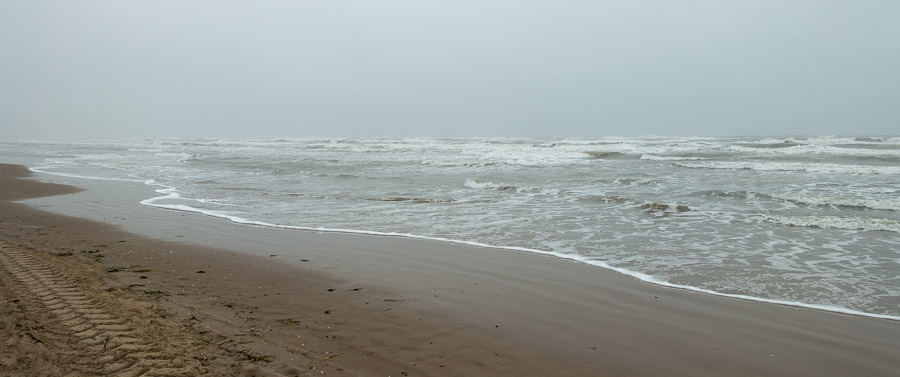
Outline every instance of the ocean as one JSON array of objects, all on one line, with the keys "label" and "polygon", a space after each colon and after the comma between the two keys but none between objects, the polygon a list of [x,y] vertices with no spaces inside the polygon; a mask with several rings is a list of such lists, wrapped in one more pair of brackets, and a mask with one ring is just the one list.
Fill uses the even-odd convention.
[{"label": "ocean", "polygon": [[124,140],[0,143],[1,154],[39,156],[41,162],[29,167],[35,172],[84,179],[127,181],[155,187],[157,194],[140,203],[164,209],[201,213],[225,221],[293,229],[309,229],[434,239],[552,255],[620,272],[651,283],[726,296],[900,320],[900,137],[745,137],[723,138],[689,137],[557,138],[374,139],[320,138],[271,140]]}]

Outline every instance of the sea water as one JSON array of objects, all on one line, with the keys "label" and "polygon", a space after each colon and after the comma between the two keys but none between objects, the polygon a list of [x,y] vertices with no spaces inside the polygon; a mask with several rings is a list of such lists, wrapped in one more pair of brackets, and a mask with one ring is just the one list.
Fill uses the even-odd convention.
[{"label": "sea water", "polygon": [[5,154],[39,155],[44,162],[31,166],[35,172],[87,179],[129,180],[157,187],[158,196],[146,198],[141,204],[167,209],[197,212],[241,223],[299,229],[319,229],[427,238],[550,254],[611,269],[654,283],[736,297],[813,307],[900,320],[900,137],[686,138],[661,137],[609,138],[344,139],[228,140],[127,140],[3,143],[0,149]]}]

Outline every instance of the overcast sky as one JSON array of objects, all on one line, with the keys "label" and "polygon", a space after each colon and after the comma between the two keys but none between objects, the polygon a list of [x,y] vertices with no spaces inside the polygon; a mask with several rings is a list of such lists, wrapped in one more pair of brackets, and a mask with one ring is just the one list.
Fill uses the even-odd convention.
[{"label": "overcast sky", "polygon": [[635,1],[421,0],[123,1],[78,1],[0,0],[0,140],[31,138],[162,137],[451,136],[513,136],[758,135],[812,134],[823,135],[900,134],[900,0],[783,0]]}]

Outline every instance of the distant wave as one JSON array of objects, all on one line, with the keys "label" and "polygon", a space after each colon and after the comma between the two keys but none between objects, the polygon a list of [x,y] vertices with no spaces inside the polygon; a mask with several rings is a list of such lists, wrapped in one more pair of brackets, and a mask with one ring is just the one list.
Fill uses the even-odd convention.
[{"label": "distant wave", "polygon": [[593,204],[599,203],[600,204],[629,204],[636,205],[642,202],[641,201],[616,195],[584,195],[578,199],[579,202]]},{"label": "distant wave", "polygon": [[856,230],[879,231],[890,231],[900,233],[900,222],[892,220],[850,217],[824,216],[789,216],[769,215],[764,217],[769,221],[790,226],[807,227],[829,229]]},{"label": "distant wave", "polygon": [[473,167],[475,168],[490,167],[502,165],[502,163],[493,161],[487,162],[477,162],[455,161],[445,161],[425,160],[420,163],[422,165],[438,167]]},{"label": "distant wave", "polygon": [[688,212],[692,210],[688,206],[678,204],[653,201],[646,201],[624,197],[616,195],[586,195],[579,198],[579,202],[586,203],[615,204],[624,204],[636,207],[650,214],[660,216],[667,216],[674,213]]},{"label": "distant wave", "polygon": [[453,199],[430,199],[426,198],[406,197],[391,197],[389,198],[367,199],[369,200],[391,202],[405,202],[418,204],[433,203],[450,203],[454,201]]},{"label": "distant wave", "polygon": [[692,193],[695,195],[705,197],[709,196],[723,198],[732,198],[739,199],[743,200],[750,199],[758,195],[758,193],[750,191],[742,190],[733,191],[721,190],[703,190]]},{"label": "distant wave", "polygon": [[870,174],[891,175],[900,174],[900,166],[845,165],[837,164],[815,163],[775,162],[725,162],[700,161],[696,162],[675,162],[676,166],[691,168],[714,169],[746,170],[767,171],[795,171],[815,173],[835,173],[858,174]]},{"label": "distant wave", "polygon": [[669,214],[673,212],[679,212],[677,213],[692,211],[688,206],[682,205],[661,203],[659,202],[650,202],[648,201],[641,204],[640,208],[650,213],[655,214]]},{"label": "distant wave", "polygon": [[854,198],[836,197],[822,197],[799,195],[771,195],[772,198],[779,199],[796,203],[819,206],[837,206],[886,210],[900,211],[900,201],[881,199]]},{"label": "distant wave", "polygon": [[771,194],[753,191],[747,191],[743,190],[737,191],[706,190],[694,193],[695,195],[728,198],[734,198],[744,200],[760,199],[769,200],[777,200],[786,201],[798,204],[817,206],[828,206],[847,207],[880,210],[889,210],[900,211],[900,201],[856,197],[852,198],[848,197],[823,197],[793,194]]},{"label": "distant wave", "polygon": [[598,159],[617,159],[630,158],[635,157],[622,152],[606,151],[588,151],[584,153],[593,158]]},{"label": "distant wave", "polygon": [[749,148],[774,149],[793,147],[799,146],[804,144],[792,139],[788,139],[779,142],[775,141],[758,142],[754,143],[742,143],[737,145]]},{"label": "distant wave", "polygon": [[738,144],[728,147],[731,151],[738,152],[769,155],[826,155],[863,157],[868,157],[895,158],[900,157],[900,145],[882,144],[836,144],[832,145],[788,144],[774,146],[770,145],[748,144]]},{"label": "distant wave", "polygon": [[417,204],[453,203],[458,201],[452,198],[433,198],[411,197],[375,197],[377,198],[348,195],[320,195],[291,193],[284,193],[280,196],[294,197],[318,200],[337,200],[360,201],[394,202],[399,202]]},{"label": "distant wave", "polygon": [[849,144],[872,145],[883,145],[900,144],[900,138],[896,137],[848,137],[820,136],[822,137],[796,138],[798,137],[774,138],[766,138],[757,140],[740,142],[741,145],[760,146],[768,146],[787,145],[791,144],[798,145],[832,145]]},{"label": "distant wave", "polygon": [[513,191],[519,188],[516,186],[504,183],[496,183],[488,181],[480,181],[472,179],[467,179],[463,185],[468,188],[479,189],[490,189],[506,191]]},{"label": "distant wave", "polygon": [[671,156],[659,156],[655,155],[645,154],[640,157],[641,160],[658,161],[690,161],[705,160],[708,159],[703,157],[689,156],[685,157]]},{"label": "distant wave", "polygon": [[661,184],[659,180],[646,178],[615,178],[617,179],[602,180],[597,182],[627,186],[648,186]]},{"label": "distant wave", "polygon": [[194,154],[182,152],[156,152],[155,155],[162,157],[172,157],[178,162],[182,163],[192,161],[199,161],[202,157],[198,154]]}]

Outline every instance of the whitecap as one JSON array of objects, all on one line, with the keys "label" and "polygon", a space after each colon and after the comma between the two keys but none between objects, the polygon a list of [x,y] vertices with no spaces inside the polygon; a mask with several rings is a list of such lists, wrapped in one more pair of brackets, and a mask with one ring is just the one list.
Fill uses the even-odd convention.
[{"label": "whitecap", "polygon": [[466,179],[464,186],[468,188],[479,189],[484,189],[509,190],[515,190],[519,187],[504,183],[496,183],[488,181],[480,181],[472,179]]}]

